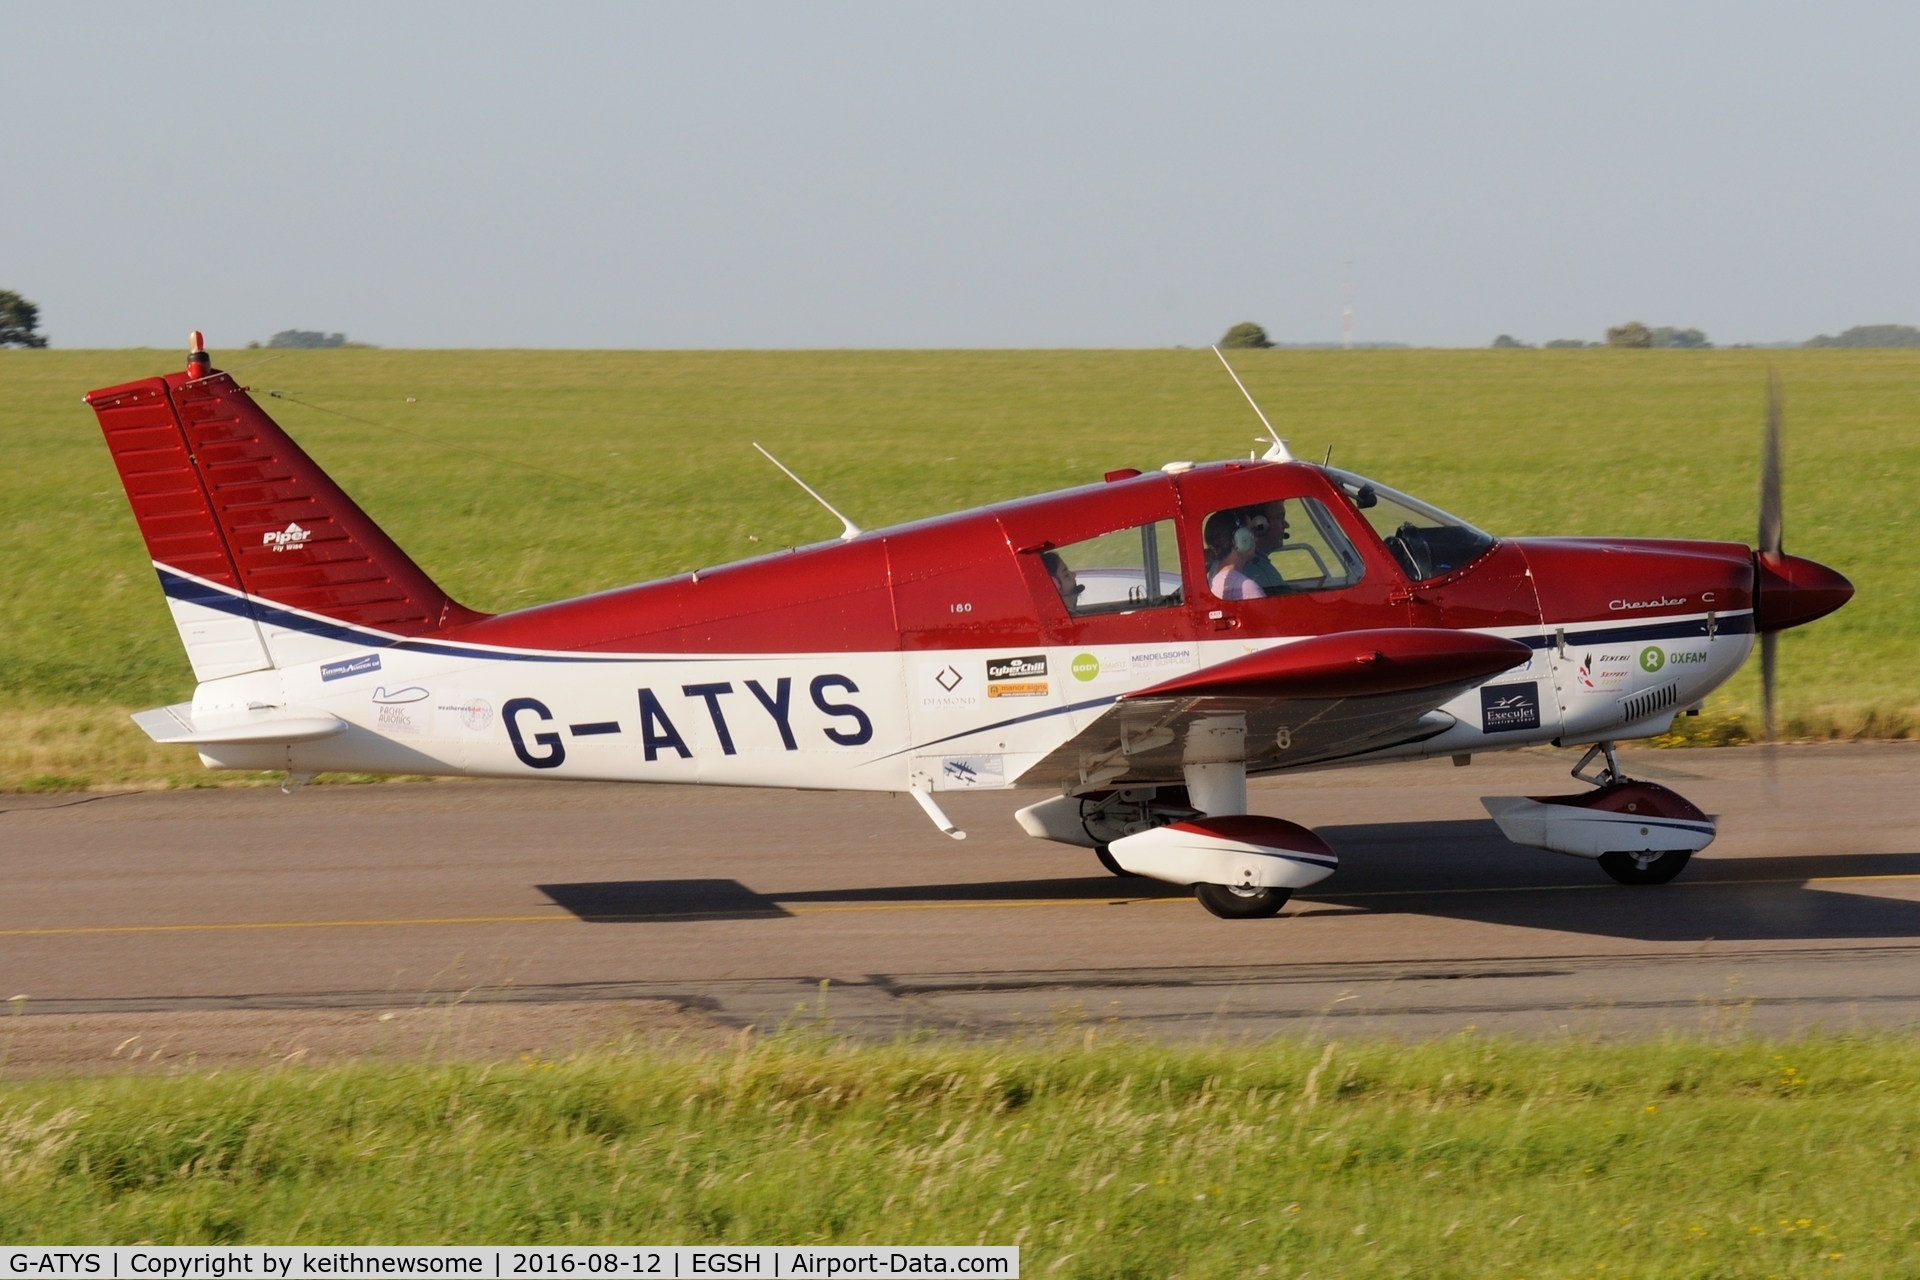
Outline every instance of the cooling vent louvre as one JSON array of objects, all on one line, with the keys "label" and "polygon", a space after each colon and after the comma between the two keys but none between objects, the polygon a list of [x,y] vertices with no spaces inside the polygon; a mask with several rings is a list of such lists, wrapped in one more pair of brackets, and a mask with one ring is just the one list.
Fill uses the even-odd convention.
[{"label": "cooling vent louvre", "polygon": [[1664,710],[1675,707],[1678,702],[1678,683],[1671,683],[1641,693],[1621,701],[1622,721],[1626,723],[1636,723]]}]

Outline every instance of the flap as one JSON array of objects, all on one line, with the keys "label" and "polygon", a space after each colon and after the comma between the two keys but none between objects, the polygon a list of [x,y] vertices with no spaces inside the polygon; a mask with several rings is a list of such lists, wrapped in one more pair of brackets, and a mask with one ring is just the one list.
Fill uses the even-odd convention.
[{"label": "flap", "polygon": [[1296,641],[1227,661],[1123,697],[1100,718],[1023,774],[1019,783],[1072,789],[1182,781],[1186,732],[1198,719],[1238,716],[1245,722],[1243,757],[1252,774],[1341,759],[1438,735],[1457,721],[1436,708],[1488,678],[1529,660],[1530,650],[1518,642],[1471,632],[1407,628],[1350,632]]}]

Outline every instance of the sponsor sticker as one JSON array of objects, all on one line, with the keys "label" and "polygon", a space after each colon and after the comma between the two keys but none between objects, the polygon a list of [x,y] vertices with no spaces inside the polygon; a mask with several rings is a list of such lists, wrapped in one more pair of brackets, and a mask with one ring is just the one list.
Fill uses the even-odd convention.
[{"label": "sponsor sticker", "polygon": [[1648,646],[1641,651],[1639,660],[1641,669],[1649,674],[1659,672],[1666,664],[1666,655],[1660,645]]},{"label": "sponsor sticker", "polygon": [[389,736],[425,736],[428,732],[428,709],[421,703],[375,703],[376,721],[374,727],[377,732]]},{"label": "sponsor sticker", "polygon": [[375,731],[388,736],[423,736],[429,733],[433,708],[427,704],[431,697],[430,690],[420,686],[389,687],[382,685],[376,687],[371,696],[375,711]]},{"label": "sponsor sticker", "polygon": [[320,668],[321,680],[325,682],[378,671],[382,668],[379,654],[367,654],[348,659],[322,664]]},{"label": "sponsor sticker", "polygon": [[919,683],[920,705],[922,709],[948,710],[977,708],[980,700],[980,681],[955,663],[943,660],[920,662],[919,667]]},{"label": "sponsor sticker", "polygon": [[1133,673],[1154,673],[1176,668],[1189,668],[1197,665],[1195,651],[1190,645],[1135,652],[1131,654],[1129,666]]},{"label": "sponsor sticker", "polygon": [[989,682],[1030,679],[1048,676],[1047,658],[1045,654],[1026,655],[989,659],[986,665],[986,677]]},{"label": "sponsor sticker", "polygon": [[1538,682],[1530,681],[1525,683],[1483,686],[1481,690],[1483,732],[1490,733],[1541,728]]},{"label": "sponsor sticker", "polygon": [[1607,692],[1625,688],[1629,683],[1633,668],[1632,656],[1626,651],[1605,652],[1588,650],[1582,653],[1574,673],[1576,689],[1591,692]]},{"label": "sponsor sticker", "polygon": [[1004,786],[1005,780],[1003,756],[997,754],[946,757],[941,760],[940,790],[953,790]]},{"label": "sponsor sticker", "polygon": [[1081,653],[1071,660],[1070,671],[1074,679],[1083,682],[1091,682],[1097,679],[1101,670],[1101,664],[1097,656],[1091,653]]},{"label": "sponsor sticker", "polygon": [[493,726],[495,719],[495,699],[491,693],[466,690],[445,690],[433,699],[435,737],[457,739],[484,735]]},{"label": "sponsor sticker", "polygon": [[1045,697],[1050,693],[1049,682],[1043,680],[1039,681],[1009,682],[994,683],[987,686],[987,695],[988,699],[1014,697]]}]

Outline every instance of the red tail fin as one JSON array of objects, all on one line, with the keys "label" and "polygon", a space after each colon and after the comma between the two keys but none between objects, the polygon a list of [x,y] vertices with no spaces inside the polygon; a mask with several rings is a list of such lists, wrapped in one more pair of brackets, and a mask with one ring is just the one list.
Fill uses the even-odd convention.
[{"label": "red tail fin", "polygon": [[454,601],[417,566],[227,374],[211,372],[198,352],[186,372],[91,392],[85,398],[97,415],[153,561],[247,596],[347,623],[411,637],[484,618]]}]

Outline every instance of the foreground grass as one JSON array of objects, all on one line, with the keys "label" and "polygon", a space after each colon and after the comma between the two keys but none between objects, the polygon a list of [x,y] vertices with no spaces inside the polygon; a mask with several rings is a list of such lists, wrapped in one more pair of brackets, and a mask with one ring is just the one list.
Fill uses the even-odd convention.
[{"label": "foreground grass", "polygon": [[9,1241],[1019,1243],[1028,1275],[1503,1275],[1906,1275],[1920,1241],[1920,1039],[1897,1037],[1591,1044],[1458,1038],[1428,1043],[1275,1041],[1255,1048],[1106,1045],[1090,1035],[1067,1044],[973,1047],[942,1043],[872,1047],[786,1038],[725,1053],[642,1051],[507,1065],[312,1069],[0,1084],[0,1238]]},{"label": "foreground grass", "polygon": [[[868,527],[1091,480],[1110,467],[1239,455],[1255,435],[1253,420],[1208,351],[834,352],[491,352],[322,351],[217,355],[440,583],[473,607],[500,611],[830,537],[834,522],[747,447],[759,438]],[[1243,375],[1302,457],[1323,455],[1429,498],[1501,534],[1633,534],[1752,540],[1765,365],[1778,365],[1788,391],[1787,546],[1848,572],[1861,594],[1843,613],[1783,638],[1783,712],[1809,736],[1907,733],[1920,706],[1920,563],[1908,551],[1920,542],[1920,354],[1898,351],[1433,351],[1240,353]],[[0,527],[0,697],[37,716],[65,715],[68,708],[143,707],[186,698],[193,684],[119,485],[81,391],[174,367],[176,352],[0,351],[0,431],[16,462]],[[145,766],[82,752],[43,776],[163,782],[195,764]],[[1724,726],[1699,737],[1735,741],[1752,722],[1753,675],[1730,685]]]}]

